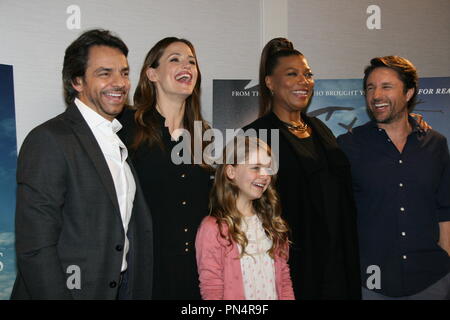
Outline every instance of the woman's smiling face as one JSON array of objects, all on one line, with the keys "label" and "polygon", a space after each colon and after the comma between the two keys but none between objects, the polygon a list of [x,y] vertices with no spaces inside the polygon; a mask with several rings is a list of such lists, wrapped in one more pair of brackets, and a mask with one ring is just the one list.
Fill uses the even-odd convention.
[{"label": "woman's smiling face", "polygon": [[190,96],[192,93],[197,82],[198,74],[196,59],[188,45],[182,42],[174,42],[167,47],[159,60],[159,65],[155,68],[148,68],[147,75],[150,81],[154,82],[159,93],[163,92],[168,95],[174,94],[177,95]]}]

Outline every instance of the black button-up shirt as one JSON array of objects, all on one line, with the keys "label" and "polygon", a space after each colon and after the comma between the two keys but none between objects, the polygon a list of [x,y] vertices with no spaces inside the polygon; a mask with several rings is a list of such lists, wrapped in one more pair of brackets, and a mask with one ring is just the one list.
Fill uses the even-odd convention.
[{"label": "black button-up shirt", "polygon": [[353,133],[346,133],[338,138],[339,143],[351,162],[354,192],[358,211],[358,228],[360,249],[362,284],[367,288],[367,280],[372,281],[375,274],[369,266],[378,266],[380,271],[381,288],[370,288],[379,293],[389,296],[407,296],[420,292],[450,272],[450,257],[438,244],[439,236],[439,222],[450,220],[450,159],[446,138],[432,130],[425,132],[419,129],[415,121],[410,118],[413,129],[401,154],[384,131],[374,122],[369,122],[362,126],[353,129]]}]

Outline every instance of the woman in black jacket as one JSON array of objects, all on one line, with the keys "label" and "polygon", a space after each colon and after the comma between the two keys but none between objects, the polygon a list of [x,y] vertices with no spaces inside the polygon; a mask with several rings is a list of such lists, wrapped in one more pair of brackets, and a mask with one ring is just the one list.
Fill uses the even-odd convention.
[{"label": "woman in black jacket", "polygon": [[[200,93],[201,75],[199,70],[193,45],[187,40],[170,37],[156,43],[146,56],[134,97],[134,110],[126,110],[120,120],[124,125],[122,137],[130,150],[132,160],[145,196],[152,213],[154,234],[154,262],[153,299],[175,300],[200,299],[199,283],[195,257],[195,235],[202,218],[208,214],[208,198],[211,185],[211,169],[203,161],[202,156],[195,158],[190,150],[204,149],[202,134],[208,127],[202,119],[200,105]],[[195,138],[199,146],[195,147]]]},{"label": "woman in black jacket", "polygon": [[339,148],[335,138],[330,129],[317,118],[306,116],[306,110],[313,93],[314,84],[313,75],[306,59],[299,51],[295,50],[291,42],[283,38],[274,38],[266,45],[262,52],[260,66],[260,118],[243,129],[279,129],[279,141],[268,141],[276,151],[274,144],[278,143],[279,154],[278,189],[281,199],[283,215],[291,229],[292,243],[289,260],[296,299],[360,299],[361,292],[356,218],[356,210],[352,193],[350,165],[344,154]]}]

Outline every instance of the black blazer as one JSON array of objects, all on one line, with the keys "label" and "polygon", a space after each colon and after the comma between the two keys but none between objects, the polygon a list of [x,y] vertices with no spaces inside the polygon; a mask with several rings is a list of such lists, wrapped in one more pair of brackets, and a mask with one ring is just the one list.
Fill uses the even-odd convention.
[{"label": "black blazer", "polygon": [[[267,134],[269,144],[275,152],[270,130],[279,128],[279,168],[277,180],[277,189],[280,195],[283,216],[289,224],[292,242],[290,258],[291,273],[296,299],[360,299],[360,283],[359,258],[356,221],[356,209],[352,191],[350,165],[345,155],[338,146],[335,138],[330,129],[318,119],[301,114],[304,121],[312,128],[315,141],[320,147],[322,157],[318,158],[308,157],[308,151],[300,144],[293,142],[296,138],[286,130],[283,124],[274,113],[269,113],[243,128],[245,129],[270,129]],[[330,252],[336,256],[335,261],[329,262],[329,255],[319,251],[321,240],[331,247]],[[333,279],[334,287],[323,291],[322,285],[326,277]],[[325,264],[333,265],[333,271],[326,270]],[[323,221],[320,226],[316,221]]]},{"label": "black blazer", "polygon": [[[154,255],[155,259],[154,268],[153,299],[160,300],[196,300],[201,298],[195,254],[195,241],[196,233],[201,221],[208,213],[208,200],[211,183],[211,172],[196,164],[175,164],[171,158],[171,154],[178,142],[172,140],[168,129],[165,125],[164,117],[157,113],[158,123],[164,149],[157,145],[150,145],[143,143],[135,150],[129,148],[131,158],[141,183],[142,190],[152,212],[154,231]],[[137,133],[137,127],[134,118],[135,111],[126,109],[119,119],[125,128],[119,132],[122,140],[128,147],[133,143]]]},{"label": "black blazer", "polygon": [[[32,130],[23,143],[18,159],[17,176],[16,233],[17,275],[11,299],[116,299],[122,263],[124,240],[124,232],[114,185],[107,163],[92,132],[76,106],[72,103],[65,112]],[[130,245],[128,256],[129,290],[132,299],[151,299],[153,251],[151,215],[143,198],[138,179],[129,161],[136,183],[136,192],[128,234]],[[68,289],[67,283],[73,283],[74,267],[80,270],[80,288]]]}]

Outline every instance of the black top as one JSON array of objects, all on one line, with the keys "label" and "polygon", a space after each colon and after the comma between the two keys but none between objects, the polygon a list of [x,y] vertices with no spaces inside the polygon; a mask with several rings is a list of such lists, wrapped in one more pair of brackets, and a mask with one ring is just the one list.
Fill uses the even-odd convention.
[{"label": "black top", "polygon": [[[184,164],[175,165],[171,159],[171,150],[178,142],[172,140],[168,128],[164,126],[165,120],[160,114],[159,119],[165,151],[156,144],[150,147],[146,144],[141,145],[136,151],[130,150],[131,158],[139,178],[140,183],[153,216],[154,236],[154,272],[153,299],[177,300],[192,299],[200,299],[199,285],[195,254],[195,238],[197,229],[204,216],[208,215],[208,199],[212,180],[209,172],[198,165]],[[125,144],[130,147],[135,135],[136,126],[133,118],[135,114],[130,110],[126,110],[120,120],[124,127],[120,132]]]},{"label": "black top", "polygon": [[366,279],[373,273],[366,273],[369,266],[376,266],[380,268],[381,288],[374,287],[375,281],[368,281],[370,289],[387,296],[407,296],[420,292],[446,275],[450,270],[450,259],[446,252],[437,244],[439,237],[439,221],[450,221],[450,160],[446,138],[431,129],[425,133],[419,129],[415,121],[410,117],[410,122],[414,128],[408,137],[403,152],[400,153],[383,129],[379,128],[375,122],[369,122],[338,138],[339,143],[351,161],[355,196],[358,212],[358,223],[361,254],[361,270],[363,285],[367,287]]},{"label": "black top", "polygon": [[[359,299],[361,293],[359,271],[358,240],[356,234],[356,210],[353,198],[349,163],[343,152],[339,148],[331,131],[317,118],[302,117],[312,129],[312,138],[303,140],[290,133],[274,113],[269,113],[243,129],[269,129],[268,140],[274,153],[278,149],[279,159],[279,166],[277,182],[277,189],[280,195],[283,216],[290,226],[292,243],[289,261],[295,296],[299,299]],[[271,136],[274,131],[270,129],[279,129],[278,148]],[[262,130],[258,135],[262,137]]]}]

